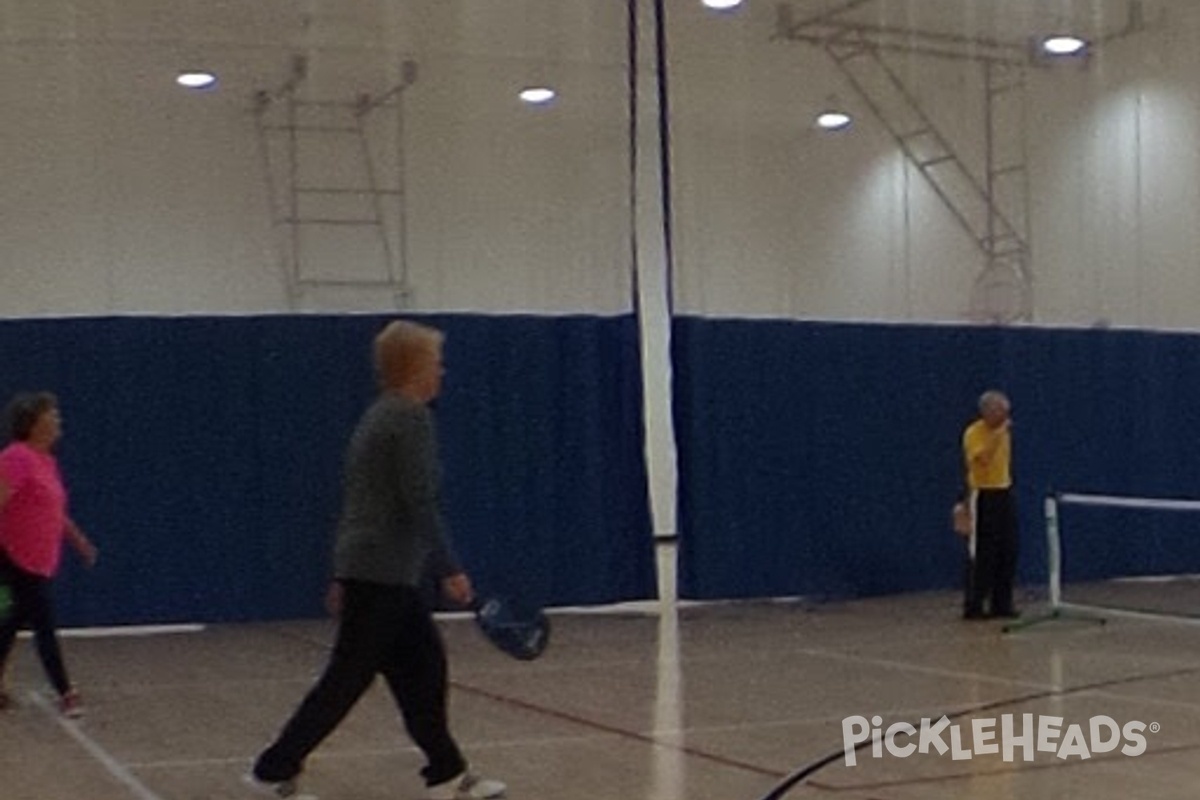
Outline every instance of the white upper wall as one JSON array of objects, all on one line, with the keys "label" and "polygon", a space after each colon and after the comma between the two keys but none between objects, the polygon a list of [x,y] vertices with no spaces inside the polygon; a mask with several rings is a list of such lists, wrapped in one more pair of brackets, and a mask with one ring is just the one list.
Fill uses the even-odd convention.
[{"label": "white upper wall", "polygon": [[[631,207],[626,4],[615,0],[215,0],[0,0],[0,171],[0,315],[413,309],[615,313],[631,308],[631,226],[659,197],[644,184],[657,171],[645,129],[640,137],[642,194]],[[866,100],[820,47],[778,37],[775,2],[751,0],[734,13],[715,14],[692,0],[667,0],[674,300],[678,311],[736,316],[900,320],[965,320],[985,294],[987,259],[930,183],[878,121]],[[1027,69],[1019,102],[996,110],[1002,160],[1023,157],[1029,168],[1027,193],[996,188],[1001,205],[1028,213],[1034,322],[1199,328],[1197,132],[1200,95],[1200,10],[1195,3],[1145,2],[1142,26],[1103,45],[1086,65]],[[1093,32],[1119,32],[1135,0],[1088,0],[1054,7],[1032,0],[879,0],[854,7],[860,24],[1010,40],[1060,22],[1085,20]],[[979,63],[900,51],[884,58],[981,183],[987,138],[983,70]],[[256,118],[255,92],[280,90],[300,56],[308,67],[294,98],[344,104],[316,120],[345,127],[356,119],[348,105],[401,86],[410,62],[417,80],[365,118],[372,172],[353,134],[292,134],[285,96]],[[382,233],[366,226],[282,224],[292,214],[345,221],[373,216],[372,195],[292,193],[289,188],[363,189],[375,177],[379,194]],[[640,121],[645,128],[656,120],[651,31],[641,31]],[[857,114],[856,126],[841,135],[820,134],[810,125],[814,112],[836,102]],[[189,94],[170,83],[175,69],[194,66],[219,72],[220,91]],[[519,87],[546,80],[562,93],[550,108],[526,109],[513,96]],[[833,0],[793,0],[794,18],[847,5]],[[650,258],[642,222],[643,270],[662,267]],[[351,283],[340,287],[297,285],[295,280]],[[276,127],[260,144],[257,121]]]},{"label": "white upper wall", "polygon": [[[912,172],[885,131],[876,126],[823,52],[803,44],[767,41],[770,31],[754,25],[735,32],[738,22],[688,7],[679,10],[680,24],[696,23],[697,46],[672,50],[672,139],[674,146],[677,305],[680,310],[731,315],[875,319],[959,316],[980,259],[948,215],[938,215],[933,195]],[[812,124],[816,114],[832,105],[847,107],[860,115],[853,130],[837,134],[820,133]],[[732,43],[725,37],[749,31],[759,35]]]},{"label": "white upper wall", "polygon": [[1115,41],[1100,53],[1087,70],[1047,75],[1033,86],[1030,104],[1040,110],[1029,139],[1036,144],[1035,240],[1040,318],[1081,324],[1200,329],[1200,311],[1195,300],[1200,290],[1200,191],[1196,190],[1200,171],[1196,143],[1200,127],[1200,59],[1196,45],[1200,37],[1200,7],[1180,3],[1163,6],[1148,22],[1147,30]]},{"label": "white upper wall", "polygon": [[[945,202],[874,113],[879,106],[894,122],[900,89],[860,92],[822,47],[779,36],[775,3],[748,3],[734,13],[715,14],[681,0],[670,5],[677,28],[671,52],[676,195],[676,302],[682,311],[738,316],[950,321],[981,318],[989,301],[1020,293],[1019,281],[994,281],[1012,272],[987,269],[987,257],[949,209],[971,205],[963,192]],[[975,39],[952,47],[965,56],[992,52],[986,41],[1010,41],[1077,26],[1083,33],[1110,37],[1085,64],[1060,64],[995,74],[997,85],[1022,78],[1025,89],[994,94],[992,135],[999,166],[1023,162],[1028,166],[1026,188],[1011,176],[997,178],[992,194],[1002,211],[1029,235],[1032,321],[1053,324],[1104,324],[1193,329],[1200,326],[1197,291],[1197,112],[1200,102],[1200,8],[1191,3],[1143,2],[1140,26],[1127,29],[1134,0],[1098,0],[1051,7],[1027,1],[876,0],[839,17],[859,24]],[[935,57],[923,51],[933,40],[916,35],[892,37],[883,59],[980,185],[986,184],[987,109],[984,70],[978,59]],[[832,104],[856,115],[855,128],[837,135],[818,133],[811,124],[816,112]],[[794,0],[792,21],[854,4]]]},{"label": "white upper wall", "polygon": [[[422,309],[615,313],[631,307],[624,9],[609,4],[549,2],[258,2],[8,0],[0,4],[0,84],[6,120],[0,130],[0,315],[166,312],[244,312],[301,309],[386,309],[399,303],[396,287],[364,284],[404,278],[404,305]],[[416,83],[364,118],[372,170],[354,132],[301,132],[280,92],[300,56],[307,70],[293,96],[300,102],[335,102],[343,109],[298,108],[298,123],[353,127],[352,105],[364,94],[379,97],[402,82],[405,61],[417,64]],[[171,83],[177,68],[211,68],[222,78],[218,91],[190,94]],[[516,90],[537,80],[553,80],[561,95],[553,107],[531,110],[518,103]],[[255,94],[266,89],[276,100],[260,118],[253,113]],[[340,225],[280,222],[295,217],[339,221]],[[336,194],[325,190],[368,189],[373,183],[382,193]],[[260,141],[258,120],[274,128]],[[384,226],[345,224],[378,218]],[[315,287],[314,280],[350,285]]]}]

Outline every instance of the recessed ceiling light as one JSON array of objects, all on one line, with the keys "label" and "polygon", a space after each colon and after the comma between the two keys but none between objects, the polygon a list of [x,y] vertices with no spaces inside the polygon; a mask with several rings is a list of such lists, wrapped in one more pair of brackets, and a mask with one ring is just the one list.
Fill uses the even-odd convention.
[{"label": "recessed ceiling light", "polygon": [[185,71],[178,74],[175,80],[177,84],[186,88],[200,90],[214,88],[217,82],[217,77],[212,73],[205,71]]},{"label": "recessed ceiling light", "polygon": [[1051,55],[1077,55],[1087,47],[1087,42],[1079,37],[1067,35],[1055,35],[1044,39],[1041,46],[1044,51]]},{"label": "recessed ceiling light", "polygon": [[816,122],[821,129],[834,131],[839,130],[849,127],[852,122],[852,118],[847,113],[836,111],[827,111],[818,115]]},{"label": "recessed ceiling light", "polygon": [[556,97],[556,93],[554,89],[542,86],[528,87],[520,91],[519,97],[523,102],[534,105],[543,105],[548,103]]},{"label": "recessed ceiling light", "polygon": [[742,4],[743,0],[702,0],[703,4],[710,9],[719,10],[730,10]]}]

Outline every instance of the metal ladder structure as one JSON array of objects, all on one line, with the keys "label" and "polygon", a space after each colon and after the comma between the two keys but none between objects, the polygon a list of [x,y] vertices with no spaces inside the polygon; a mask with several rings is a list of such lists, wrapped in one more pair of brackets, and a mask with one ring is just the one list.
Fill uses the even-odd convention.
[{"label": "metal ladder structure", "polygon": [[[301,90],[308,76],[308,59],[298,55],[293,58],[289,75],[280,87],[255,93],[253,109],[262,162],[290,307],[297,308],[312,290],[341,289],[388,292],[390,304],[399,310],[409,305],[411,294],[407,258],[403,93],[417,81],[417,64],[403,61],[400,82],[380,95],[361,94],[350,100],[317,100],[304,98]],[[395,168],[392,180],[384,180],[368,133],[371,116],[385,108],[395,109]],[[346,260],[355,262],[348,270]]]},{"label": "metal ladder structure", "polygon": [[[1008,322],[1032,318],[1032,281],[1029,273],[1028,172],[1025,157],[1023,125],[1015,125],[995,107],[1010,97],[1021,110],[1024,86],[1024,70],[1018,66],[984,61],[986,143],[982,178],[978,178],[944,133],[936,125],[878,48],[853,33],[825,42],[828,55],[962,229],[969,235],[987,261],[978,276],[971,301],[971,316],[983,321]],[[1008,153],[1010,162],[999,164],[999,152]],[[1001,193],[1001,183],[1009,190]]]},{"label": "metal ladder structure", "polygon": [[[1034,310],[1029,185],[1024,114],[1027,71],[1044,67],[1027,41],[1007,41],[897,28],[850,19],[845,15],[878,0],[849,0],[804,20],[795,20],[792,6],[784,2],[777,7],[777,38],[808,43],[822,48],[897,145],[984,256],[985,266],[975,277],[968,315],[976,321],[1002,323],[1032,320]],[[887,59],[888,52],[980,63],[984,98],[984,165],[973,170],[946,135],[939,129]],[[1130,0],[1128,21],[1123,28],[1100,37],[1093,46],[1127,35],[1142,28],[1140,0]]]}]

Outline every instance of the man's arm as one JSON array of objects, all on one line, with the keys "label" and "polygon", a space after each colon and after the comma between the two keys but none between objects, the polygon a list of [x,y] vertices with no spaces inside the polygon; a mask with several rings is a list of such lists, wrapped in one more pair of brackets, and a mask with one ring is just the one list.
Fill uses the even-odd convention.
[{"label": "man's arm", "polygon": [[996,429],[984,429],[983,433],[972,437],[973,441],[967,441],[967,454],[971,463],[984,467],[989,466],[992,460],[996,455],[1009,433],[1009,424],[1007,420],[1002,426]]},{"label": "man's arm", "polygon": [[459,605],[468,605],[474,600],[474,592],[469,578],[465,573],[451,545],[441,513],[438,456],[432,416],[424,414],[405,419],[401,438],[407,446],[400,449],[403,454],[399,465],[401,490],[406,496],[408,507],[415,511],[417,525],[432,534],[433,546],[427,565],[428,574],[435,578],[444,596]]}]

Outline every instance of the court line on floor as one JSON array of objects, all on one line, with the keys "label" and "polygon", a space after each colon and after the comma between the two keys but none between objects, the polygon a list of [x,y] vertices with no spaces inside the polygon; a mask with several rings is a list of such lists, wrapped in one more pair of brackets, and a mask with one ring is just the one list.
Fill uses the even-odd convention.
[{"label": "court line on floor", "polygon": [[[784,771],[766,768],[760,765],[706,751],[699,748],[663,740],[652,734],[642,733],[585,717],[534,703],[468,684],[460,680],[450,680],[450,685],[460,691],[545,716],[622,738],[641,742],[654,747],[662,747],[716,764],[746,771],[776,780],[787,775]],[[303,642],[320,650],[330,650],[330,643],[299,633],[280,632],[278,636]]]},{"label": "court line on floor", "polygon": [[[422,759],[422,751],[414,745],[397,744],[391,747],[359,748],[351,750],[314,753],[311,757],[314,763],[353,760],[401,755]],[[247,765],[253,758],[241,755],[220,757],[173,759],[129,762],[126,766],[132,769],[147,771],[170,769],[184,769],[207,766]],[[588,744],[600,740],[600,735],[588,736],[548,736],[512,738],[470,744],[473,751],[479,751],[572,743]]]},{"label": "court line on floor", "polygon": [[[201,623],[186,623],[184,624],[138,625],[105,626],[70,628],[62,628],[57,631],[60,638],[76,638],[85,639],[106,638],[134,638],[198,633],[206,630],[207,626]],[[29,631],[21,631],[17,637],[30,640],[34,635]]]},{"label": "court line on floor", "polygon": [[[1139,674],[1089,683],[1071,687],[1056,688],[1015,697],[986,702],[939,715],[953,720],[1034,700],[1068,696],[1093,691],[1099,689],[1168,677],[1200,673],[1200,667],[1186,667],[1164,671]],[[805,785],[831,792],[860,791],[862,787],[854,785],[839,786],[817,781],[809,781],[810,777],[826,767],[843,759],[847,750],[843,747],[794,771],[788,775],[760,800],[780,800],[794,788]],[[873,743],[869,740],[853,748],[856,752],[862,750]],[[923,780],[935,783],[940,780],[940,776]],[[910,783],[920,783],[923,779],[916,779]]]},{"label": "court line on floor", "polygon": [[458,690],[510,706],[620,737],[671,750],[724,766],[739,769],[763,776],[778,778],[784,775],[781,771],[764,767],[760,765],[715,753],[689,745],[666,741],[653,734],[644,733],[531,702],[457,681],[451,681],[451,685]]},{"label": "court line on floor", "polygon": [[[859,792],[895,788],[931,785],[983,778],[1042,771],[1077,768],[1122,761],[1128,757],[1115,755],[1093,755],[1090,760],[1068,761],[1057,761],[1050,763],[1020,763],[1023,765],[1004,768],[988,768],[903,779],[882,780],[857,784],[836,785],[823,782],[811,782],[806,785],[833,793]],[[1167,756],[1200,750],[1200,744],[1181,744],[1156,749],[1143,754],[1139,759]]]},{"label": "court line on floor", "polygon": [[[448,682],[453,688],[497,702],[510,705],[610,734],[622,736],[648,743],[682,750],[696,756],[706,758],[749,770],[758,774],[779,777],[785,773],[777,771],[766,770],[760,766],[725,758],[721,756],[679,746],[657,739],[653,736],[622,728],[525,701],[478,687],[464,682],[459,679],[452,679]],[[318,640],[303,634],[279,632],[278,636],[302,642],[318,649],[328,651],[331,647],[330,642]]]},{"label": "court line on floor", "polygon": [[64,718],[39,692],[31,691],[28,696],[34,704],[49,717],[109,772],[112,777],[127,788],[140,800],[164,800],[135,777],[130,770],[83,731],[78,722]]},{"label": "court line on floor", "polygon": [[[452,679],[449,685],[458,690],[500,703],[612,735],[671,750],[724,766],[743,770],[762,776],[778,779],[784,776],[784,772],[707,751],[691,746],[665,741],[651,734],[642,733],[530,702]],[[303,635],[280,633],[282,637],[301,641],[320,649],[327,650],[331,647],[328,642],[319,641]]]},{"label": "court line on floor", "polygon": [[[702,749],[694,746],[665,740],[659,735],[643,733],[542,705],[466,683],[459,679],[453,679],[449,682],[455,689],[500,703],[541,715],[653,746],[673,750],[698,759],[778,780],[786,778],[787,772]],[[813,648],[802,648],[801,652],[811,656],[847,660],[900,669],[933,674],[942,677],[974,678],[999,683],[1039,689],[1033,696],[1043,696],[1046,692],[1045,683],[1008,680],[996,677],[932,668],[858,654],[847,654]],[[287,638],[294,638],[321,649],[329,650],[329,643],[318,641],[304,635],[281,634]]]},{"label": "court line on floor", "polygon": [[[791,773],[701,749],[693,746],[665,740],[658,735],[644,733],[535,703],[452,679],[449,683],[458,690],[513,707],[656,747],[668,749],[709,762],[777,780],[776,787],[762,800],[779,800],[791,789],[803,783],[815,789],[837,792],[854,790],[859,787],[837,787],[826,783],[807,780],[810,776],[844,756],[844,751],[840,750]],[[859,662],[944,677],[967,678],[1037,690],[1025,694],[958,709],[945,715],[952,719],[1045,698],[1066,696],[1131,683],[1200,672],[1200,668],[1188,667],[1103,680],[1071,687],[1047,686],[1046,682],[1007,679],[997,676],[926,667],[884,658],[812,648],[801,648],[799,652],[811,656]],[[286,638],[298,639],[318,648],[328,650],[331,645],[301,635],[282,634]]]}]

